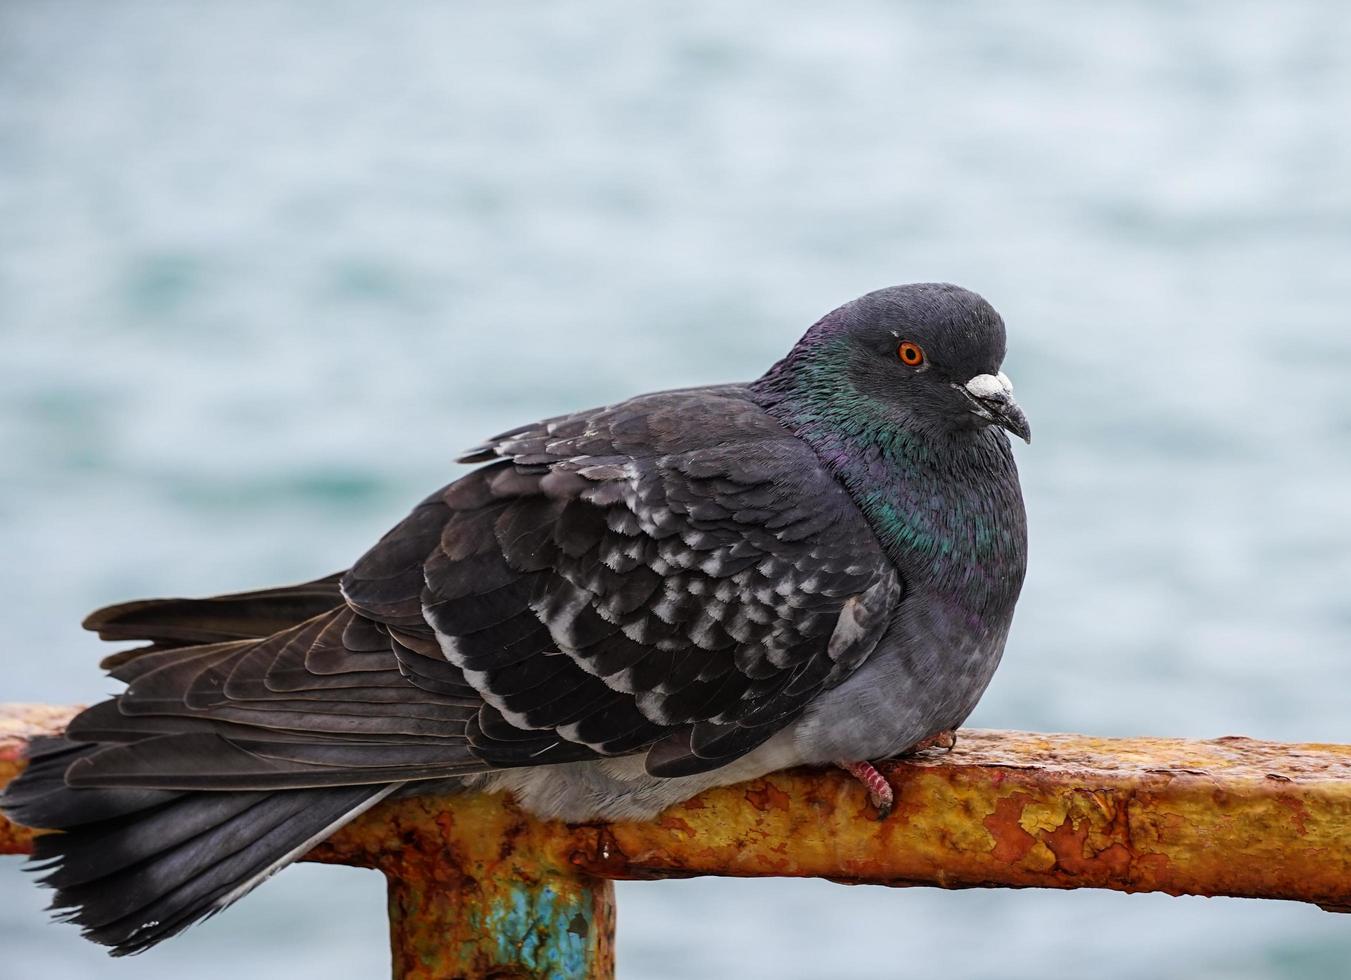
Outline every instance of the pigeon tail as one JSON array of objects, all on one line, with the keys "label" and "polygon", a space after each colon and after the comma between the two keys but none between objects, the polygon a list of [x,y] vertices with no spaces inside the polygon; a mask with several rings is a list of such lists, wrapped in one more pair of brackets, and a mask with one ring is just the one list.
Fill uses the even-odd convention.
[{"label": "pigeon tail", "polygon": [[51,906],[61,919],[80,925],[86,938],[111,947],[113,955],[137,954],[224,908],[398,788],[400,784],[329,787],[279,791],[182,792],[128,788],[71,788],[62,777],[67,766],[99,748],[54,738],[34,744],[30,767],[0,799],[5,814],[17,822],[58,831],[37,837],[31,867],[56,892]]}]

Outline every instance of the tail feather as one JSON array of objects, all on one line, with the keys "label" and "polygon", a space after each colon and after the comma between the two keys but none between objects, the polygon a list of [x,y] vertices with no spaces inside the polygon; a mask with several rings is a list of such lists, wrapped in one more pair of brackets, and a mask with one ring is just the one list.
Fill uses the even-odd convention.
[{"label": "tail feather", "polygon": [[115,956],[139,952],[230,905],[276,871],[398,788],[397,784],[264,793],[189,793],[131,824],[115,821],[37,838],[35,859],[51,868],[44,881],[57,889],[52,908],[66,911],[62,917],[81,926],[87,938],[112,947]]},{"label": "tail feather", "polygon": [[9,819],[24,826],[43,828],[68,828],[114,820],[162,805],[180,796],[181,792],[133,787],[104,790],[74,790],[67,786],[64,779],[66,769],[74,762],[93,754],[100,746],[78,744],[62,738],[43,738],[33,742],[29,749],[29,764],[18,780],[10,784],[0,796],[0,807]]},{"label": "tail feather", "polygon": [[59,852],[40,879],[42,883],[56,889],[68,889],[97,882],[146,860],[147,856],[161,853],[205,833],[268,797],[266,792],[195,794],[189,804],[171,802],[150,810],[137,813],[133,819],[110,820],[84,833],[63,833],[59,839]]}]

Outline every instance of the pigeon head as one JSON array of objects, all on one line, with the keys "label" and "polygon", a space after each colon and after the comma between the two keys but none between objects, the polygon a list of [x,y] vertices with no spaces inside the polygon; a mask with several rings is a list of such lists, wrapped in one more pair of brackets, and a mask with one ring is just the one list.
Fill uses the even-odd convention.
[{"label": "pigeon head", "polygon": [[773,368],[763,381],[771,388],[792,389],[806,384],[816,409],[838,417],[880,416],[906,431],[939,435],[997,426],[1029,442],[1031,427],[1012,396],[1012,383],[1001,370],[1006,347],[1004,322],[991,305],[976,293],[951,284],[925,283],[893,287],[869,293],[831,312],[809,330],[790,355]]}]

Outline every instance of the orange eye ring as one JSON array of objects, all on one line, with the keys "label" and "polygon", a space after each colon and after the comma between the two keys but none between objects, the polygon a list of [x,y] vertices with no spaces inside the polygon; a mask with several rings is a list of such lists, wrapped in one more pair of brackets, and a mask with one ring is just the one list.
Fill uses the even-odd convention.
[{"label": "orange eye ring", "polygon": [[902,363],[910,367],[920,367],[925,361],[925,356],[921,347],[913,342],[905,341],[899,344],[897,354]]}]

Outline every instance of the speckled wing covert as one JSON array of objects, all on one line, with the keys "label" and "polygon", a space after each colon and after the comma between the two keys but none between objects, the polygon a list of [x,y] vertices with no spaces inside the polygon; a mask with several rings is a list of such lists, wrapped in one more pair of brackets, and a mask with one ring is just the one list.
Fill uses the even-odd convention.
[{"label": "speckled wing covert", "polygon": [[856,506],[808,448],[734,386],[646,395],[611,407],[557,418],[504,433],[466,455],[461,461],[488,464],[428,499],[355,565],[342,582],[350,607],[423,653],[433,640],[450,664],[410,656],[412,682],[434,692],[441,683],[472,686],[486,702],[467,727],[474,754],[494,766],[532,765],[648,750],[647,769],[656,776],[678,776],[720,767],[751,750],[786,725],[820,692],[839,683],[865,661],[882,635],[902,591],[898,577]]}]

